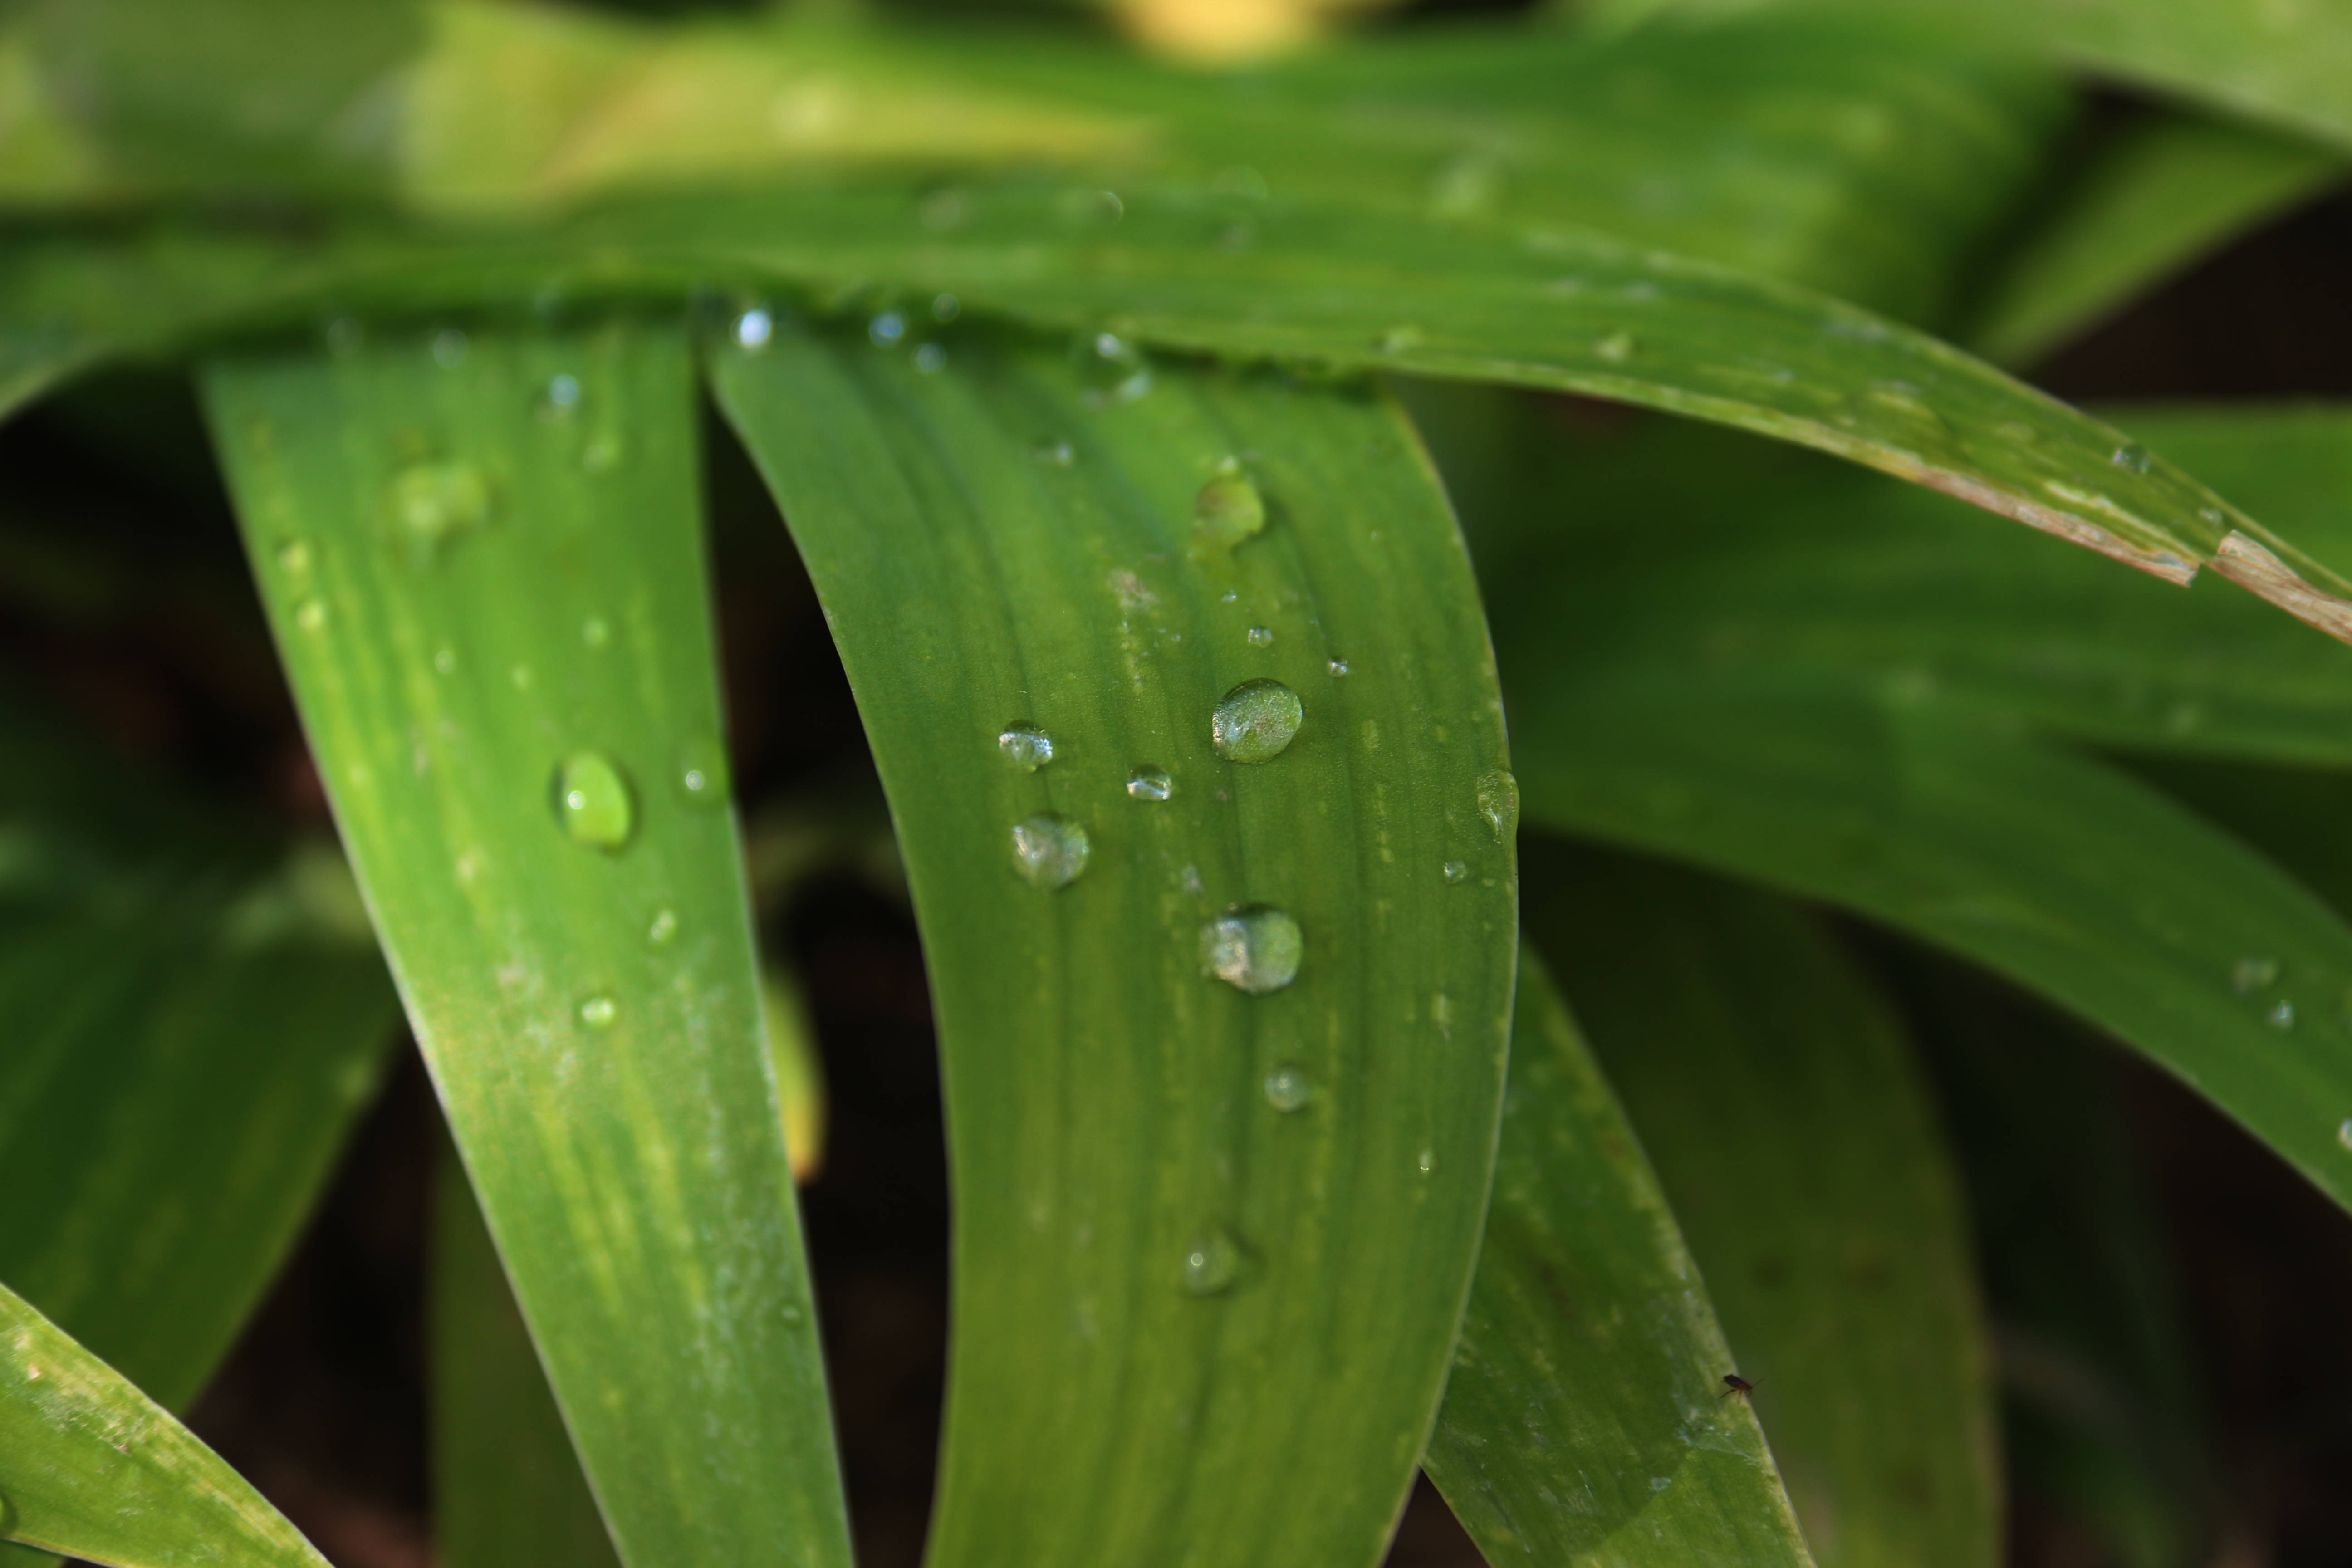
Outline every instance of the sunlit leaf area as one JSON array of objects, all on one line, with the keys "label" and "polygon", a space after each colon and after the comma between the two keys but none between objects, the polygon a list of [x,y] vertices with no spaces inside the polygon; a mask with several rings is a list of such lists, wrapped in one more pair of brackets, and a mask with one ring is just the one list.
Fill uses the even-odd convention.
[{"label": "sunlit leaf area", "polygon": [[0,0],[0,1568],[2330,1568],[2352,1556],[2352,5],[2168,0]]}]

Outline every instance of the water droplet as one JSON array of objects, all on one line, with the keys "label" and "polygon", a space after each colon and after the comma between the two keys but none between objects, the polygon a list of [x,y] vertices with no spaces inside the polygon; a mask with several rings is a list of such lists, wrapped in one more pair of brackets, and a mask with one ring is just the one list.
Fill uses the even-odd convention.
[{"label": "water droplet", "polygon": [[2339,1124],[2337,1131],[2337,1140],[2340,1145],[2348,1151],[2352,1151],[2352,1119],[2347,1119]]},{"label": "water droplet", "polygon": [[331,321],[324,331],[325,342],[331,354],[339,359],[349,358],[363,346],[365,340],[365,328],[356,318],[342,316]]},{"label": "water droplet", "polygon": [[1622,363],[1632,360],[1637,349],[1637,342],[1632,333],[1621,331],[1609,334],[1594,342],[1591,349],[1594,355],[1611,363]]},{"label": "water droplet", "polygon": [[1459,884],[1466,880],[1469,875],[1469,868],[1465,862],[1456,859],[1444,861],[1442,869],[1444,881],[1450,885]]},{"label": "water droplet", "polygon": [[608,645],[612,636],[611,626],[605,619],[600,616],[591,616],[582,624],[581,635],[583,644],[592,647],[601,647]]},{"label": "water droplet", "polygon": [[943,292],[936,296],[931,305],[931,313],[935,321],[943,323],[953,322],[961,314],[961,303],[956,295]]},{"label": "water droplet", "polygon": [[1433,1175],[1438,1168],[1438,1158],[1433,1149],[1425,1148],[1419,1152],[1416,1163],[1419,1171],[1424,1177]]},{"label": "water droplet", "polygon": [[1080,338],[1074,353],[1087,388],[1087,400],[1097,406],[1135,401],[1150,391],[1152,374],[1148,362],[1137,347],[1115,333],[1105,331]]},{"label": "water droplet", "polygon": [[911,359],[917,371],[923,374],[937,374],[946,366],[948,353],[943,346],[936,342],[925,342],[918,347]]},{"label": "water droplet", "polygon": [[2210,506],[2199,508],[2198,516],[2207,522],[2218,526],[2224,524],[2227,521],[2226,515],[2220,508]]},{"label": "water droplet", "polygon": [[758,352],[765,349],[772,340],[774,324],[772,313],[766,308],[755,307],[744,311],[737,317],[732,328],[732,337],[738,347],[747,352]]},{"label": "water droplet", "polygon": [[632,791],[619,766],[601,752],[583,750],[562,759],[554,775],[554,796],[558,816],[567,834],[576,842],[608,850],[617,850],[627,843],[635,827],[635,805]]},{"label": "water droplet", "polygon": [[1068,468],[1074,465],[1076,454],[1073,445],[1068,440],[1039,444],[1033,449],[1033,457],[1054,467]]},{"label": "water droplet", "polygon": [[1230,1289],[1240,1280],[1245,1259],[1237,1243],[1222,1227],[1211,1226],[1197,1233],[1186,1247],[1181,1267],[1183,1288],[1188,1294],[1197,1297],[1215,1296]]},{"label": "water droplet", "polygon": [[1172,794],[1172,779],[1165,770],[1155,766],[1142,766],[1133,771],[1126,784],[1127,794],[1133,799],[1148,802],[1165,802]]},{"label": "water droplet", "polygon": [[1193,531],[1197,543],[1213,549],[1233,549],[1264,531],[1267,516],[1261,491],[1235,464],[1223,468],[1203,485],[1195,497]]},{"label": "water droplet", "polygon": [[582,468],[590,473],[602,473],[610,471],[618,466],[625,450],[625,444],[617,435],[604,431],[593,437],[583,448],[581,458]]},{"label": "water droplet", "polygon": [[610,995],[598,994],[589,997],[581,1003],[578,1011],[582,1023],[593,1028],[601,1029],[609,1027],[616,1021],[618,1010],[616,1002]]},{"label": "water droplet", "polygon": [[1034,886],[1049,890],[1066,887],[1085,870],[1090,853],[1090,838],[1082,826],[1053,814],[1041,814],[1018,822],[1012,830],[1012,844],[1016,870]]},{"label": "water droplet", "polygon": [[436,332],[431,341],[430,353],[436,363],[445,369],[456,368],[466,358],[469,346],[467,335],[460,330],[447,328]]},{"label": "water droplet", "polygon": [[1257,679],[1235,686],[1220,700],[1213,713],[1212,734],[1213,747],[1221,756],[1236,763],[1259,763],[1270,761],[1288,746],[1303,721],[1303,704],[1295,691],[1276,679]]},{"label": "water droplet", "polygon": [[1328,661],[1327,669],[1333,679],[1345,678],[1349,672],[1349,663],[1346,658],[1335,657]]},{"label": "water droplet", "polygon": [[2293,1028],[2295,1021],[2295,1010],[2292,1000],[2282,999],[2267,1013],[2265,1021],[2273,1028],[2283,1031]]},{"label": "water droplet", "polygon": [[1246,632],[1246,640],[1252,647],[1270,647],[1274,640],[1274,634],[1271,628],[1264,626],[1253,626]]},{"label": "water droplet", "polygon": [[1409,325],[1401,325],[1388,329],[1377,342],[1378,351],[1388,355],[1410,353],[1421,347],[1424,340],[1423,334],[1419,328]]},{"label": "water droplet", "polygon": [[666,906],[656,910],[647,927],[646,941],[648,946],[655,949],[667,948],[674,942],[678,932],[680,924],[679,918],[674,910]]},{"label": "water droplet", "polygon": [[1508,844],[1515,834],[1520,813],[1519,790],[1515,777],[1508,770],[1496,769],[1482,773],[1476,781],[1475,792],[1477,812],[1498,844]]},{"label": "water droplet", "polygon": [[1292,1114],[1306,1109],[1317,1098],[1314,1084],[1303,1068],[1295,1064],[1284,1063],[1267,1072],[1264,1081],[1265,1097],[1273,1110],[1284,1114]]},{"label": "water droplet", "polygon": [[689,742],[680,755],[677,776],[681,789],[689,804],[714,808],[726,805],[731,797],[731,773],[726,747],[714,737],[703,737]]},{"label": "water droplet", "polygon": [[1234,907],[1203,926],[1199,943],[1203,972],[1253,995],[1265,995],[1288,986],[1296,978],[1303,955],[1303,934],[1297,922],[1287,912],[1268,904],[1255,904]]},{"label": "water droplet", "polygon": [[302,541],[295,540],[282,543],[276,554],[277,564],[287,575],[298,577],[307,575],[312,566],[312,556],[309,545]]},{"label": "water droplet", "polygon": [[560,374],[551,378],[542,395],[539,406],[541,417],[551,421],[568,418],[579,405],[583,388],[577,377],[568,374]]},{"label": "water droplet", "polygon": [[869,323],[868,330],[869,341],[877,348],[888,349],[896,347],[905,335],[906,324],[904,317],[897,311],[885,311],[875,316]]},{"label": "water droplet", "polygon": [[414,563],[426,563],[457,537],[487,522],[492,510],[489,487],[480,471],[469,463],[448,461],[411,464],[394,477],[387,501],[396,532],[407,542]]},{"label": "water droplet", "polygon": [[2146,447],[2137,443],[2128,443],[2115,449],[2110,460],[2116,466],[2136,474],[2144,474],[2149,471],[2151,461],[2150,455]]},{"label": "water droplet", "polygon": [[316,634],[324,628],[329,618],[327,607],[323,601],[314,597],[302,600],[294,607],[293,617],[296,625],[305,632]]},{"label": "water droplet", "polygon": [[998,736],[997,743],[1003,755],[1023,771],[1034,773],[1051,762],[1055,755],[1055,746],[1050,737],[1042,730],[1029,722],[1014,722],[1007,726]]},{"label": "water droplet", "polygon": [[2240,959],[2232,967],[2231,980],[2232,989],[2240,994],[2245,994],[2267,986],[2275,982],[2280,973],[2280,965],[2275,959],[2264,956],[2252,956]]},{"label": "water droplet", "polygon": [[453,648],[445,646],[434,653],[432,663],[436,672],[446,677],[454,674],[457,665],[457,656]]}]

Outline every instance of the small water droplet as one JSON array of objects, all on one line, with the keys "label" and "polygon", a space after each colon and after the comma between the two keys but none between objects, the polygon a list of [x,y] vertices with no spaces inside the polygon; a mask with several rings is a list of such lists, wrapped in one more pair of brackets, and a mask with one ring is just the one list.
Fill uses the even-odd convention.
[{"label": "small water droplet", "polygon": [[881,312],[872,319],[868,326],[869,341],[877,348],[888,349],[896,347],[904,337],[906,331],[906,321],[902,315],[894,310]]},{"label": "small water droplet", "polygon": [[1181,1261],[1182,1289],[1193,1297],[1210,1297],[1228,1291],[1240,1280],[1245,1260],[1239,1246],[1223,1227],[1212,1226],[1200,1230],[1188,1244]]},{"label": "small water droplet", "polygon": [[312,566],[312,554],[307,542],[298,540],[284,542],[277,552],[276,560],[280,570],[289,575],[298,577],[307,575]]},{"label": "small water droplet", "polygon": [[432,663],[436,672],[446,677],[454,674],[457,665],[457,656],[453,648],[445,646],[434,653]]},{"label": "small water droplet", "polygon": [[2283,1031],[2293,1028],[2295,1021],[2295,1010],[2292,1000],[2282,999],[2266,1014],[2266,1022],[2273,1028]]},{"label": "small water droplet", "polygon": [[1622,363],[1631,361],[1637,350],[1637,342],[1632,333],[1619,330],[1593,342],[1591,351],[1595,356],[1612,363]]},{"label": "small water droplet", "polygon": [[2352,1119],[2347,1119],[2339,1124],[2337,1138],[2338,1143],[2348,1152],[2352,1152]]},{"label": "small water droplet", "polygon": [[1193,533],[1196,542],[1207,548],[1230,550],[1260,534],[1266,525],[1266,512],[1262,494],[1253,481],[1232,464],[1211,478],[1195,495]]},{"label": "small water droplet", "polygon": [[917,348],[911,359],[916,371],[926,374],[936,374],[945,368],[948,353],[943,346],[936,342],[925,342]]},{"label": "small water droplet", "polygon": [[583,469],[591,473],[609,472],[619,465],[625,451],[625,443],[619,436],[609,431],[597,434],[586,443],[582,451],[581,463]]},{"label": "small water droplet", "polygon": [[1119,335],[1106,331],[1080,338],[1074,353],[1089,403],[1097,406],[1135,401],[1150,391],[1152,377],[1150,364],[1139,349]]},{"label": "small water droplet", "polygon": [[774,322],[771,311],[764,307],[753,307],[743,311],[734,321],[731,334],[738,348],[747,352],[758,352],[765,349],[772,340]]},{"label": "small water droplet", "polygon": [[324,629],[330,615],[323,601],[314,597],[302,600],[294,607],[293,617],[297,626],[303,631],[315,634]]},{"label": "small water droplet", "polygon": [[1419,1152],[1416,1163],[1419,1171],[1424,1177],[1433,1175],[1438,1168],[1438,1158],[1433,1149],[1425,1148]]},{"label": "small water droplet", "polygon": [[568,374],[559,374],[551,378],[542,395],[539,406],[541,418],[552,421],[567,418],[576,410],[582,396],[582,386],[577,377]]},{"label": "small water droplet", "polygon": [[467,356],[469,345],[466,333],[457,329],[447,328],[437,331],[431,340],[430,351],[434,363],[445,369],[456,368]]},{"label": "small water droplet", "polygon": [[1172,794],[1172,779],[1165,770],[1155,766],[1142,766],[1133,771],[1127,781],[1127,793],[1133,799],[1148,802],[1165,802]]},{"label": "small water droplet", "polygon": [[731,771],[725,745],[714,737],[702,737],[688,742],[680,754],[677,775],[681,790],[689,804],[712,808],[725,805],[731,797]]},{"label": "small water droplet", "polygon": [[655,949],[667,948],[674,942],[678,932],[680,924],[679,918],[674,910],[666,906],[656,910],[647,927],[646,941],[648,946]]},{"label": "small water droplet", "polygon": [[1258,678],[1234,687],[1219,701],[1213,713],[1212,734],[1213,747],[1221,756],[1237,763],[1264,763],[1286,750],[1303,721],[1303,704],[1296,692],[1277,680]]},{"label": "small water droplet", "polygon": [[2239,960],[2232,967],[2231,980],[2232,989],[2240,994],[2246,994],[2272,984],[2279,976],[2280,965],[2274,958],[2263,956],[2250,956]]},{"label": "small water droplet", "polygon": [[610,625],[603,616],[591,616],[583,623],[581,629],[581,637],[584,645],[593,647],[602,647],[610,644],[612,633]]},{"label": "small water droplet", "polygon": [[1016,870],[1032,885],[1050,891],[1068,886],[1085,870],[1090,855],[1090,840],[1083,826],[1053,814],[1041,814],[1018,822],[1012,830],[1012,844]]},{"label": "small water droplet", "polygon": [[578,1013],[582,1023],[593,1028],[601,1029],[609,1027],[616,1021],[618,1010],[616,1002],[610,995],[597,994],[583,1000],[579,1006]]},{"label": "small water droplet", "polygon": [[602,752],[583,750],[570,754],[560,763],[554,774],[554,797],[558,816],[567,834],[576,842],[608,850],[617,850],[627,843],[635,826],[634,795],[620,767]]},{"label": "small water droplet", "polygon": [[1335,657],[1328,660],[1327,668],[1329,675],[1334,679],[1344,678],[1349,674],[1350,666],[1347,658]]},{"label": "small water droplet", "polygon": [[2128,443],[2115,449],[2110,460],[2116,466],[2136,474],[2144,474],[2149,471],[2151,461],[2150,455],[2146,447],[2137,443]]},{"label": "small water droplet", "polygon": [[1042,442],[1033,448],[1033,456],[1038,460],[1055,467],[1068,468],[1074,465],[1076,455],[1074,446],[1068,440],[1046,443]]},{"label": "small water droplet", "polygon": [[1274,634],[1271,628],[1264,626],[1255,626],[1248,629],[1245,639],[1251,646],[1262,647],[1271,646],[1274,640]]},{"label": "small water droplet", "polygon": [[953,322],[961,314],[961,304],[957,295],[944,292],[935,296],[931,305],[931,313],[935,321],[943,323]]},{"label": "small water droplet", "polygon": [[1466,880],[1469,875],[1469,868],[1465,862],[1456,859],[1450,859],[1444,862],[1442,869],[1444,881],[1450,885],[1459,884]]},{"label": "small water droplet", "polygon": [[342,315],[330,321],[325,330],[325,342],[331,354],[339,359],[350,358],[363,346],[366,333],[363,324],[355,318]]},{"label": "small water droplet", "polygon": [[2227,521],[2226,515],[2220,508],[2210,506],[2199,508],[2198,516],[2207,522],[2218,526],[2224,524]]},{"label": "small water droplet", "polygon": [[1029,722],[1015,722],[1006,726],[997,738],[997,743],[1002,754],[1022,771],[1033,773],[1051,763],[1055,755],[1054,742],[1043,730]]},{"label": "small water droplet", "polygon": [[1303,934],[1297,921],[1281,909],[1262,903],[1234,907],[1203,926],[1199,945],[1203,972],[1252,995],[1263,995],[1280,990],[1294,983],[1303,957]]},{"label": "small water droplet", "polygon": [[1410,353],[1421,347],[1425,337],[1419,328],[1409,325],[1401,325],[1388,329],[1377,341],[1378,351],[1385,354],[1397,354]]},{"label": "small water droplet", "polygon": [[459,537],[488,521],[492,508],[490,489],[479,469],[466,462],[441,461],[411,464],[399,471],[391,483],[387,504],[396,533],[407,542],[413,564],[428,564],[439,552]]},{"label": "small water droplet", "polygon": [[1316,1099],[1316,1090],[1312,1080],[1303,1068],[1295,1064],[1284,1063],[1267,1072],[1264,1081],[1264,1092],[1268,1104],[1278,1112],[1290,1115],[1304,1110]]},{"label": "small water droplet", "polygon": [[1475,794],[1477,812],[1498,844],[1508,844],[1515,834],[1520,813],[1519,790],[1515,777],[1508,770],[1494,769],[1482,773],[1476,781]]}]

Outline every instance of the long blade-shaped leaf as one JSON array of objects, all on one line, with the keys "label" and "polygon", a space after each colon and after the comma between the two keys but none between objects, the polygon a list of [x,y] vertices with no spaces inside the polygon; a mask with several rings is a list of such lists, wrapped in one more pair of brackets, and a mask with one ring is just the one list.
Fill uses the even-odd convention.
[{"label": "long blade-shaped leaf", "polygon": [[2023,983],[2144,1051],[2212,1100],[2340,1203],[2352,1200],[2352,1040],[2339,1004],[2352,984],[2352,928],[2252,850],[2111,768],[2029,742],[1958,710],[1776,690],[1772,683],[1564,669],[1522,659],[1513,664],[1515,724],[1534,819],[1756,878],[1868,912]]},{"label": "long blade-shaped leaf", "polygon": [[1456,1363],[1423,1465],[1491,1564],[1503,1568],[1675,1568],[1711,1562],[1809,1568],[1811,1561],[1752,1411],[1721,1382],[1735,1364],[1653,1170],[1540,963],[1523,958],[1495,1196]]},{"label": "long blade-shaped leaf", "polygon": [[1530,921],[1650,1155],[1710,1290],[1822,1568],[1983,1568],[2000,1560],[1990,1363],[1955,1174],[1906,1043],[1887,1009],[1815,926],[1777,900],[1755,891],[1614,857],[1549,853],[1530,861]]},{"label": "long blade-shaped leaf", "polygon": [[225,1562],[258,1568],[323,1568],[324,1560],[240,1478],[174,1419],[4,1286],[0,1286],[0,1537],[122,1568],[206,1568]]},{"label": "long blade-shaped leaf", "polygon": [[1090,367],[1055,349],[970,335],[938,357],[776,324],[760,352],[722,351],[712,368],[719,398],[781,500],[833,626],[897,819],[940,1019],[955,1196],[955,1334],[933,1556],[938,1563],[1175,1563],[1221,1555],[1239,1540],[1269,1563],[1370,1564],[1393,1523],[1437,1402],[1486,1209],[1516,948],[1512,794],[1482,616],[1454,521],[1408,426],[1370,391],[1213,367]]},{"label": "long blade-shaped leaf", "polygon": [[205,375],[209,407],[277,637],[341,828],[446,1109],[624,1559],[639,1563],[843,1563],[846,1537],[786,1156],[761,1040],[757,981],[718,711],[698,510],[692,383],[676,331],[621,324],[520,337],[446,333],[369,346],[339,359],[299,353],[215,363]]}]

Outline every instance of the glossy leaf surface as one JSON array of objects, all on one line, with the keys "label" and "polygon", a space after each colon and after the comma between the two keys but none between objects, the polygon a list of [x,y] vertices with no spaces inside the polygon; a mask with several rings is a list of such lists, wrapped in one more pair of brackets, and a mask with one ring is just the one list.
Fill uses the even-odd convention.
[{"label": "glossy leaf surface", "polygon": [[1486,1210],[1516,950],[1514,869],[1501,714],[1475,592],[1453,520],[1410,427],[1373,390],[984,335],[938,337],[917,318],[900,336],[815,334],[782,319],[749,352],[740,330],[711,363],[719,399],[780,500],[833,626],[897,821],[939,1018],[955,1207],[953,1338],[934,1563],[1179,1563],[1248,1541],[1268,1562],[1370,1564],[1380,1558],[1435,1410]]},{"label": "glossy leaf surface", "polygon": [[1753,1411],[1721,1382],[1734,1363],[1694,1264],[1639,1142],[1540,963],[1523,959],[1495,1196],[1460,1348],[1423,1466],[1495,1568],[1670,1568],[1698,1562],[1805,1565],[1811,1562]]},{"label": "glossy leaf surface", "polygon": [[783,1140],[768,1063],[713,672],[688,357],[674,328],[615,323],[517,336],[445,331],[375,342],[340,357],[299,349],[211,365],[206,400],[271,622],[341,829],[450,1121],[625,1561],[669,1564],[845,1561],[845,1530]]}]

